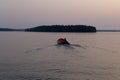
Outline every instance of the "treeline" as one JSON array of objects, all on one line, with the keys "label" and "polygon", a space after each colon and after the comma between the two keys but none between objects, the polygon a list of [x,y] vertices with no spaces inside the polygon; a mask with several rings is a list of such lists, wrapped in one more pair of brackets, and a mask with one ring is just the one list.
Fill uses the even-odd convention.
[{"label": "treeline", "polygon": [[92,26],[82,25],[44,25],[42,26],[38,26],[33,28],[29,28],[25,29],[25,31],[34,32],[96,32],[96,28]]}]

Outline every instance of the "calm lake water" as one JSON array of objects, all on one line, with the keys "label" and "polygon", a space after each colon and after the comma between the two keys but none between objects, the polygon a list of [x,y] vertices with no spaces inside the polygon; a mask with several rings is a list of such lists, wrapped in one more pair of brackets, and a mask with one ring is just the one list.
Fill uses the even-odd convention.
[{"label": "calm lake water", "polygon": [[[106,32],[108,33],[102,32],[103,33],[97,32],[99,33],[43,33],[23,32],[0,32],[0,80],[120,80],[120,33],[114,33]],[[56,45],[56,40],[62,37],[66,37],[67,39],[71,44],[70,46],[60,46]]]}]

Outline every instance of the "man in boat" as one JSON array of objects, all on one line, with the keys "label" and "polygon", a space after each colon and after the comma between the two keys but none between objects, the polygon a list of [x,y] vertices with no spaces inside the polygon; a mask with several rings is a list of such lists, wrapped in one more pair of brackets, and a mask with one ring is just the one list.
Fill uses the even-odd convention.
[{"label": "man in boat", "polygon": [[68,44],[71,44],[65,39],[67,38],[61,38],[57,40],[57,44],[61,45],[66,44],[70,45]]}]

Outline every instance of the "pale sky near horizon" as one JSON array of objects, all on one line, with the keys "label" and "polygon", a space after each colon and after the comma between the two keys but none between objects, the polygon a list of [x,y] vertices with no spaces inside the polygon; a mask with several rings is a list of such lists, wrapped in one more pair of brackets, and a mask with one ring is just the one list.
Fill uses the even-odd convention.
[{"label": "pale sky near horizon", "polygon": [[1,27],[12,28],[26,28],[33,27],[41,25],[46,25],[59,24],[63,24],[67,25],[72,24],[91,25],[96,27],[98,29],[120,29],[120,0],[0,0],[0,29]]}]

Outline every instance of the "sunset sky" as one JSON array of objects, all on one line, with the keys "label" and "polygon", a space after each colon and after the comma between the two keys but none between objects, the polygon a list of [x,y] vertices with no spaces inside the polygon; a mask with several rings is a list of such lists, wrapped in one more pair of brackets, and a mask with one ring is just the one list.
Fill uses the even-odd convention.
[{"label": "sunset sky", "polygon": [[94,26],[98,29],[120,29],[120,0],[0,0],[0,27],[13,28],[26,28],[33,27],[41,25],[61,24],[70,25],[68,24],[73,24],[90,25]]}]

